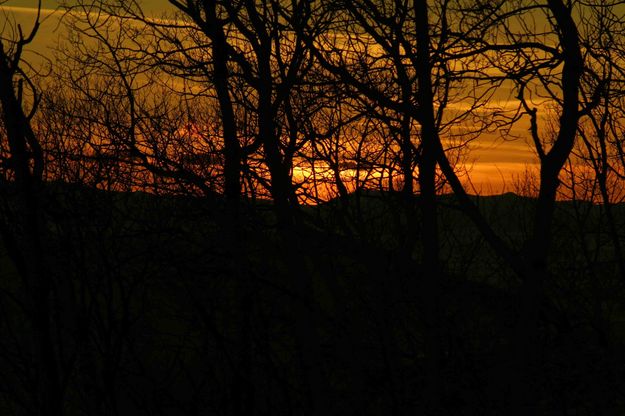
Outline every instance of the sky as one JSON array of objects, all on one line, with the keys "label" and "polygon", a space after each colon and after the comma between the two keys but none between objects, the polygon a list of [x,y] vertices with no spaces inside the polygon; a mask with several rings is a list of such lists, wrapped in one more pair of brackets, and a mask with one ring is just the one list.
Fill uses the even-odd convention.
[{"label": "sky", "polygon": [[[487,194],[514,191],[514,183],[529,170],[535,170],[538,161],[529,144],[524,139],[504,140],[495,135],[490,135],[472,143],[466,166],[470,173],[471,181],[477,192]],[[55,46],[62,35],[63,28],[59,23],[60,12],[53,12],[60,4],[59,0],[43,0],[45,18],[38,34],[34,41],[30,46],[25,57],[31,62],[41,61],[37,54],[51,57]],[[10,14],[23,28],[25,32],[32,27],[35,16],[37,0],[7,0],[0,8],[5,8],[4,12]],[[171,9],[167,0],[147,0],[142,2],[146,11],[156,15],[161,14]],[[524,136],[528,136],[523,125],[519,125],[519,133]]]},{"label": "sky", "polygon": [[[38,34],[35,38],[31,45],[28,46],[28,51],[35,51],[43,54],[47,56],[51,56],[51,47],[55,44],[59,34],[59,19],[60,13],[53,14],[53,8],[47,8],[42,13],[43,21]],[[16,0],[7,2],[1,6],[3,16],[0,18],[0,22],[5,16],[21,25],[25,34],[32,29],[36,16],[36,8],[24,7],[34,2],[26,0]]]},{"label": "sky", "polygon": [[[150,11],[156,13],[172,9],[171,6],[167,0],[145,0],[140,3],[145,7],[145,11]],[[4,6],[14,7],[29,8],[33,9],[37,7],[38,0],[6,0]],[[76,0],[68,0],[64,1],[56,0],[42,0],[42,7],[46,9],[55,9],[60,6],[61,3],[70,4],[76,4]]]}]

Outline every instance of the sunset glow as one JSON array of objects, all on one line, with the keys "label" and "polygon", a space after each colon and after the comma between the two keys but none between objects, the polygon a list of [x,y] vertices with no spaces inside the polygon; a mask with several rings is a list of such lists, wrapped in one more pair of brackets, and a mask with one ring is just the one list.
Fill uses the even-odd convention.
[{"label": "sunset glow", "polygon": [[[524,120],[515,127],[515,137],[502,137],[497,130],[474,139],[457,164],[458,171],[463,172],[463,180],[473,191],[483,194],[496,194],[514,190],[519,177],[526,175],[527,169],[537,166],[538,161],[528,136],[529,124]],[[56,39],[64,39],[66,31],[60,21],[63,12],[50,9],[41,10],[45,18],[42,25],[42,33],[29,48],[51,60],[52,65],[55,65],[55,57]],[[317,167],[315,173],[310,166],[298,166],[293,169],[293,182],[304,184],[300,191],[311,191],[311,182],[325,183],[313,192],[322,199],[337,195],[335,186],[330,183],[334,174],[326,168]],[[31,23],[37,9],[9,3],[0,6],[26,28]],[[519,106],[519,102],[510,95],[509,99],[489,104],[508,111],[515,111]],[[345,178],[348,189],[353,190],[357,182],[354,178],[355,173],[351,170],[342,170],[340,176]],[[155,4],[152,12],[155,17],[167,10],[167,16],[171,17],[172,8],[164,2],[159,6]],[[453,103],[447,106],[447,112],[462,111],[467,110],[467,104]],[[367,174],[360,172],[361,178],[384,178],[384,173],[374,171]],[[175,88],[191,88],[201,92],[201,85],[179,85]],[[358,45],[358,38],[344,40],[345,44]],[[302,195],[302,201],[312,201]],[[371,47],[378,48],[374,41]],[[399,181],[395,186],[400,187]]]}]

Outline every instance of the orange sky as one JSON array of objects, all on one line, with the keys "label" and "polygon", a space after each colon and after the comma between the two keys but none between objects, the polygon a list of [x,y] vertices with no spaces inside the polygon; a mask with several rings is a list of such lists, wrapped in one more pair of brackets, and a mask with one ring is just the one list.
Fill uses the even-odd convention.
[{"label": "orange sky", "polygon": [[[486,194],[514,191],[514,184],[528,169],[534,170],[538,161],[528,143],[524,139],[504,140],[500,138],[495,134],[490,134],[471,143],[465,166],[470,173],[470,181],[478,192]],[[41,54],[48,57],[53,56],[52,49],[57,43],[62,34],[62,28],[58,24],[60,13],[52,13],[51,8],[55,5],[55,0],[49,0],[42,3],[49,8],[43,12],[45,19],[38,35],[26,54],[26,58],[31,62],[42,62],[36,54]],[[32,0],[9,0],[2,8],[8,13],[15,17],[16,21],[22,25],[25,31],[32,26],[35,9],[24,7],[36,3]],[[157,10],[165,10],[167,0],[159,0],[155,2],[147,2]],[[516,129],[515,134],[522,137],[528,136],[525,126],[521,124]]]}]

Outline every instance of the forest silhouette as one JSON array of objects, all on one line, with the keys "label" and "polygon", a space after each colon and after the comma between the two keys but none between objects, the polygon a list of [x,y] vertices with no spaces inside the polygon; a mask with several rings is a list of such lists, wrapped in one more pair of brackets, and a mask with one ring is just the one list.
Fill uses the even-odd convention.
[{"label": "forest silhouette", "polygon": [[[10,0],[0,3],[0,414],[15,415],[613,415],[625,414],[625,187],[625,2],[613,0],[169,0],[169,11],[154,15],[147,0],[64,0],[54,14],[61,29],[52,54],[28,54],[50,12],[34,8],[29,28],[16,21]],[[495,142],[526,146],[534,156],[533,165],[506,184],[507,193],[487,196],[476,191],[470,166],[478,150]]]}]

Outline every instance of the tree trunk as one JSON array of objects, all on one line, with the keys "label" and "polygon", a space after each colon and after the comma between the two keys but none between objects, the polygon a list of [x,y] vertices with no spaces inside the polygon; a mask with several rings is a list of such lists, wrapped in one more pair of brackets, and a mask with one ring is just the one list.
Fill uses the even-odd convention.
[{"label": "tree trunk", "polygon": [[427,1],[423,0],[415,0],[414,6],[417,43],[417,72],[418,84],[417,101],[421,112],[422,152],[419,161],[419,176],[421,209],[422,213],[423,279],[425,309],[427,374],[429,387],[426,392],[427,414],[440,414],[442,381],[441,376],[441,364],[442,346],[441,342],[440,279],[438,222],[435,181],[436,177],[436,143],[439,139],[435,124],[431,75],[429,22]]}]

